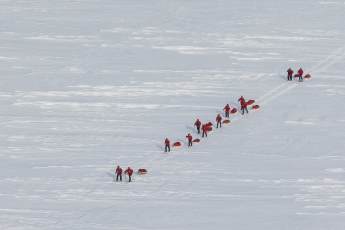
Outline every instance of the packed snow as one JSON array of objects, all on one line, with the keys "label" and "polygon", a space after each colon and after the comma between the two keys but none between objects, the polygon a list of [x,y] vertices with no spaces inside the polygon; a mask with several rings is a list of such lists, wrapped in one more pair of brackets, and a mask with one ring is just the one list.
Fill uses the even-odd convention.
[{"label": "packed snow", "polygon": [[[345,75],[345,1],[289,0],[237,1],[233,0],[175,0],[97,0],[0,0],[0,123],[0,230],[56,230],[60,229],[87,230],[194,230],[225,229],[248,230],[345,230]],[[226,103],[238,107],[238,98],[242,95],[247,99],[255,99],[260,106],[259,110],[250,110],[248,115],[230,115],[231,123],[213,131],[199,143],[188,149],[185,137],[188,133],[199,138],[193,125],[196,118],[213,122]],[[114,171],[116,166],[148,169],[147,175],[134,175],[133,182],[114,182]],[[296,70],[301,67],[313,77],[303,82],[286,82],[286,70],[290,67]],[[181,148],[172,148],[171,153],[164,153],[164,141],[165,137],[184,143]]]}]

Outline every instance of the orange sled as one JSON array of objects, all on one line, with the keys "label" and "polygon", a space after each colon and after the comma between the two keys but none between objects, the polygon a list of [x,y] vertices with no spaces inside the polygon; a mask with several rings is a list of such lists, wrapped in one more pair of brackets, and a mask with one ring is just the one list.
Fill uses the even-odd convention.
[{"label": "orange sled", "polygon": [[147,174],[147,170],[142,168],[140,170],[139,168],[137,172],[139,175],[143,175]]},{"label": "orange sled", "polygon": [[246,105],[251,105],[256,101],[252,99],[248,101],[247,100]]},{"label": "orange sled", "polygon": [[311,77],[311,75],[309,74],[307,74],[303,77],[306,79],[310,79]]},{"label": "orange sled", "polygon": [[182,146],[181,142],[175,142],[174,144],[173,142],[173,147],[178,147]]},{"label": "orange sled", "polygon": [[253,105],[252,108],[253,110],[258,109],[261,107],[258,105]]},{"label": "orange sled", "polygon": [[235,114],[237,111],[237,109],[235,108],[233,108],[230,113],[233,114]]}]

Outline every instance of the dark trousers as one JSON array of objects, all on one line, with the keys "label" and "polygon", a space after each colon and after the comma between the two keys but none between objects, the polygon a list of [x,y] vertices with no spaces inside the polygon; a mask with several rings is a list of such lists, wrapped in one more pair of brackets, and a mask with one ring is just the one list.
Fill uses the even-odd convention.
[{"label": "dark trousers", "polygon": [[292,75],[288,75],[288,81],[292,81]]},{"label": "dark trousers", "polygon": [[206,136],[207,138],[207,132],[204,130],[203,129],[202,136],[202,137]]},{"label": "dark trousers", "polygon": [[247,107],[241,107],[241,112],[243,116],[244,112],[245,110],[247,114],[248,112],[248,111]]},{"label": "dark trousers", "polygon": [[169,145],[165,145],[165,152],[170,152],[170,146]]},{"label": "dark trousers", "polygon": [[191,147],[192,145],[192,141],[188,141],[188,147]]},{"label": "dark trousers", "polygon": [[218,124],[219,125],[221,129],[221,121],[218,121],[217,124],[216,128],[218,128]]},{"label": "dark trousers", "polygon": [[116,180],[117,182],[120,178],[120,181],[122,181],[122,175],[121,174],[117,174],[116,176]]},{"label": "dark trousers", "polygon": [[225,113],[225,117],[229,118],[229,112],[226,111]]},{"label": "dark trousers", "polygon": [[128,175],[129,179],[128,183],[129,182],[131,182],[131,176]]},{"label": "dark trousers", "polygon": [[299,81],[303,81],[303,79],[302,75],[299,75]]},{"label": "dark trousers", "polygon": [[200,134],[200,127],[197,127],[197,133]]}]

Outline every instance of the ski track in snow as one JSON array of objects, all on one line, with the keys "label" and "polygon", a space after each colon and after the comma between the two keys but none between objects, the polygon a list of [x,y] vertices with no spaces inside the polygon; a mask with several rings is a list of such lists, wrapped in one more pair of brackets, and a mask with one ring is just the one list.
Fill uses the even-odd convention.
[{"label": "ski track in snow", "polygon": [[[320,72],[325,71],[330,67],[336,63],[342,60],[345,56],[345,46],[344,46],[337,49],[324,59],[311,68],[310,71],[305,71],[308,73],[316,73]],[[294,83],[290,86],[288,86],[291,82],[284,82],[266,93],[257,100],[259,104],[264,105],[270,101],[283,95],[295,88],[299,85],[298,83]]]}]

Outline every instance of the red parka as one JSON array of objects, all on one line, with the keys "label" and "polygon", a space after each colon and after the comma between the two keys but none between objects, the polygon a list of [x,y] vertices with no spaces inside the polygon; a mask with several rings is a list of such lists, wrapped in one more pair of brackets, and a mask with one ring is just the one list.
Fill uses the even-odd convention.
[{"label": "red parka", "polygon": [[193,139],[193,138],[191,134],[188,134],[186,137],[190,143]]},{"label": "red parka", "polygon": [[201,125],[201,122],[198,118],[194,124],[198,129]]},{"label": "red parka", "polygon": [[165,140],[165,145],[170,146],[170,141],[167,137]]},{"label": "red parka", "polygon": [[288,76],[292,76],[294,72],[290,67],[287,71],[288,75]]},{"label": "red parka", "polygon": [[298,75],[301,76],[303,76],[304,71],[303,71],[301,67],[298,71]]},{"label": "red parka", "polygon": [[209,127],[205,124],[203,124],[202,127],[201,127],[203,131],[207,132],[207,127]]},{"label": "red parka", "polygon": [[228,103],[224,108],[225,112],[230,112],[230,107]]},{"label": "red parka", "polygon": [[243,108],[247,107],[245,100],[243,96],[242,96],[237,100],[240,102],[241,106],[241,108]]},{"label": "red parka", "polygon": [[125,171],[125,175],[126,174],[130,176],[132,176],[133,172],[133,168],[132,170],[129,166]]},{"label": "red parka", "polygon": [[123,171],[121,167],[119,166],[117,166],[116,171],[115,170],[116,175],[122,175],[122,171]]},{"label": "red parka", "polygon": [[218,114],[216,118],[217,123],[218,122],[221,122],[222,120],[222,118],[220,114]]}]

